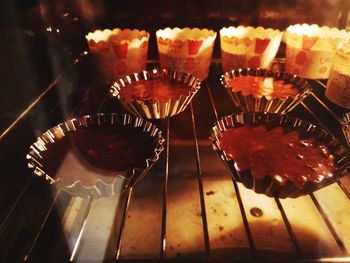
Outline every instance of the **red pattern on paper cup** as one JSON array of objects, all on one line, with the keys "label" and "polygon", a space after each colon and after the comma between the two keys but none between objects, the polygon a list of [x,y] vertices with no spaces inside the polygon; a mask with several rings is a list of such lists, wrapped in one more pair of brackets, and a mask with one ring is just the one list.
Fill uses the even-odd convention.
[{"label": "red pattern on paper cup", "polygon": [[188,43],[189,55],[197,55],[199,50],[201,46],[203,41],[201,40],[189,40]]},{"label": "red pattern on paper cup", "polygon": [[234,27],[222,28],[220,31],[220,37],[223,71],[226,72],[235,69],[245,67],[250,67],[269,68],[271,65],[280,45],[282,34],[279,30],[267,29],[260,27],[257,28],[240,26],[238,27]]},{"label": "red pattern on paper cup", "polygon": [[96,65],[99,76],[104,83],[111,84],[119,77],[141,71],[145,70],[146,66],[149,37],[149,33],[145,31],[133,30],[128,29],[122,30],[117,28],[113,30],[104,30],[102,31],[98,30],[92,33],[90,33],[85,37],[88,41],[90,51],[94,56],[96,60]]},{"label": "red pattern on paper cup", "polygon": [[327,79],[328,77],[337,44],[343,39],[350,36],[345,30],[338,30],[337,28],[321,27],[315,25],[302,24],[304,25],[297,24],[287,28],[286,35],[286,70],[291,73],[296,74],[304,78],[315,79]]},{"label": "red pattern on paper cup", "polygon": [[263,39],[257,38],[256,40],[255,49],[255,53],[258,54],[262,54],[264,52],[271,40],[269,39]]},{"label": "red pattern on paper cup", "polygon": [[128,44],[126,43],[124,44],[117,44],[113,46],[114,51],[118,59],[125,59],[127,57],[128,49]]},{"label": "red pattern on paper cup", "polygon": [[286,71],[304,78],[309,78],[313,79],[313,78],[317,79],[328,78],[329,71],[332,63],[332,52],[314,51],[300,51],[300,49],[289,47],[286,51]]},{"label": "red pattern on paper cup", "polygon": [[184,71],[193,74],[201,80],[207,78],[212,55],[214,42],[216,36],[215,32],[211,30],[194,28],[193,29],[187,28],[180,29],[180,28],[167,28],[156,31],[157,41],[161,67],[164,69],[169,69],[179,71]]},{"label": "red pattern on paper cup", "polygon": [[307,58],[307,56],[305,52],[304,51],[300,51],[300,53],[299,51],[295,58],[295,63],[299,65],[301,65],[306,64]]}]

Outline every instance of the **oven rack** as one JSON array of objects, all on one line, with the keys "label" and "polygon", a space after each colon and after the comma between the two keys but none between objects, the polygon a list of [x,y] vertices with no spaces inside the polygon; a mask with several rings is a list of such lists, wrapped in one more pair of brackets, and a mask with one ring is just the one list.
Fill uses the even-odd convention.
[{"label": "oven rack", "polygon": [[[162,129],[166,138],[166,148],[162,157],[144,180],[121,197],[93,200],[84,200],[78,197],[74,197],[32,176],[19,192],[0,224],[0,244],[2,261],[14,257],[20,261],[35,262],[60,262],[64,261],[91,262],[140,260],[186,260],[191,259],[207,261],[223,260],[306,261],[316,262],[349,260],[350,240],[350,224],[347,219],[350,209],[350,177],[346,176],[329,186],[305,197],[283,200],[257,195],[233,180],[211,147],[206,136],[214,121],[232,112],[233,103],[219,84],[220,60],[216,59],[212,63],[210,76],[184,113],[171,119],[155,121]],[[344,139],[338,119],[339,115],[323,100],[324,82],[312,81],[315,92],[291,113],[314,121],[330,131],[344,143]],[[46,208],[41,211],[38,222],[33,223],[27,220],[23,227],[31,231],[21,244],[22,235],[11,235],[19,214],[31,214],[27,211],[36,207],[26,207],[25,200],[42,189],[49,196]],[[105,112],[113,110],[124,111],[118,103],[109,101],[105,90],[96,90],[96,85],[91,85],[74,114]],[[63,72],[3,131],[0,138],[4,140],[33,110],[53,90],[58,88],[58,83],[66,78]],[[102,231],[105,222],[109,227]],[[100,231],[105,238],[101,242]],[[155,61],[150,61],[151,68]]]}]

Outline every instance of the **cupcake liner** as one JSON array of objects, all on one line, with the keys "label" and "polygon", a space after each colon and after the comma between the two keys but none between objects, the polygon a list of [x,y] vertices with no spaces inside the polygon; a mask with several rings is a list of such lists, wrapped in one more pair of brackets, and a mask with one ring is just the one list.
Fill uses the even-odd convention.
[{"label": "cupcake liner", "polygon": [[301,77],[312,79],[326,79],[328,78],[334,54],[338,43],[350,35],[344,30],[340,30],[336,28],[330,28],[326,26],[320,27],[318,25],[298,24],[297,25],[289,26],[286,31],[285,35],[286,43],[286,71],[290,72],[290,73],[299,75]]},{"label": "cupcake liner", "polygon": [[[187,106],[200,88],[200,81],[193,75],[186,73],[168,70],[164,69],[160,70],[155,69],[150,71],[145,71],[128,76],[118,80],[112,86],[110,91],[112,98],[118,98],[127,110],[137,116],[149,119],[159,119],[173,116],[180,113],[185,110]],[[185,96],[182,95],[176,98],[170,98],[166,101],[138,100],[127,101],[120,97],[120,90],[128,87],[125,85],[134,83],[140,80],[152,80],[155,79],[162,79],[175,80],[176,82],[186,84],[188,87],[188,94]]]},{"label": "cupcake liner", "polygon": [[186,27],[182,29],[178,28],[167,28],[159,30],[156,33],[161,68],[190,73],[197,77],[198,79],[203,80],[207,78],[211,61],[216,33],[212,30],[195,28],[191,29]]},{"label": "cupcake liner", "polygon": [[[28,167],[33,169],[35,175],[45,178],[50,184],[54,184],[73,195],[85,198],[97,198],[111,196],[117,193],[120,193],[127,188],[131,187],[141,179],[158,159],[163,149],[163,144],[164,140],[159,129],[151,123],[143,119],[126,114],[111,113],[107,114],[100,113],[95,115],[87,115],[69,120],[50,129],[37,138],[37,141],[30,146],[30,151],[27,155],[28,163]],[[78,128],[89,129],[112,128],[115,127],[125,127],[134,128],[145,134],[148,138],[154,142],[155,148],[151,150],[148,156],[141,167],[131,167],[126,171],[111,171],[103,170],[103,174],[108,176],[102,176],[94,169],[91,170],[91,165],[86,165],[85,160],[77,161],[80,163],[73,167],[84,167],[82,168],[75,168],[75,171],[84,171],[84,174],[71,174],[73,178],[65,178],[61,175],[60,168],[65,158],[70,154],[71,149],[73,153],[77,150],[69,139],[62,140],[64,137],[76,132]]]},{"label": "cupcake liner", "polygon": [[349,149],[350,147],[350,112],[346,113],[339,119],[339,121],[342,126],[343,133],[345,137],[348,144]]},{"label": "cupcake liner", "polygon": [[222,62],[223,71],[226,72],[234,69],[251,67],[249,68],[270,68],[279,48],[282,36],[282,32],[269,28],[257,27],[257,28],[241,26],[237,27],[225,27],[220,30],[220,42]]},{"label": "cupcake liner", "polygon": [[117,28],[112,30],[107,29],[102,31],[100,30],[88,33],[86,36],[91,53],[95,56],[99,73],[103,82],[107,84],[112,84],[117,77],[119,77],[141,71],[146,69],[149,38],[149,33],[145,31],[127,29],[123,30]]},{"label": "cupcake liner", "polygon": [[332,67],[330,72],[326,90],[325,95],[329,100],[338,105],[347,109],[350,109],[350,40],[346,40],[339,44],[334,57]]},{"label": "cupcake liner", "polygon": [[[255,191],[255,192],[264,194],[271,197],[285,198],[289,197],[294,198],[311,193],[334,182],[339,178],[347,173],[350,166],[350,156],[346,149],[332,136],[326,131],[312,124],[297,118],[292,117],[287,115],[263,112],[252,112],[246,113],[243,112],[227,116],[218,121],[212,129],[210,140],[214,149],[218,154],[236,181],[240,182],[246,187]],[[285,185],[281,185],[271,177],[267,176],[260,180],[253,177],[250,170],[238,170],[234,160],[231,159],[221,147],[220,142],[221,135],[228,129],[242,126],[243,125],[266,125],[270,128],[278,127],[282,127],[288,130],[298,131],[304,137],[313,137],[328,148],[330,152],[334,157],[334,164],[335,170],[334,175],[330,178],[324,178],[320,183],[306,182],[302,188],[295,185],[289,180]]]},{"label": "cupcake liner", "polygon": [[[225,88],[228,94],[232,99],[236,108],[246,112],[263,111],[277,113],[285,113],[292,109],[311,93],[311,87],[307,81],[294,75],[286,73],[263,69],[252,69],[246,68],[244,69],[233,70],[222,75],[221,79],[221,83]],[[235,92],[231,86],[230,88],[230,80],[241,76],[248,76],[267,77],[275,79],[284,81],[291,84],[298,89],[298,94],[294,97],[289,96],[285,99],[276,98],[272,99],[268,99],[264,96],[260,97],[256,97],[251,94],[247,95],[243,95],[241,91]]]}]

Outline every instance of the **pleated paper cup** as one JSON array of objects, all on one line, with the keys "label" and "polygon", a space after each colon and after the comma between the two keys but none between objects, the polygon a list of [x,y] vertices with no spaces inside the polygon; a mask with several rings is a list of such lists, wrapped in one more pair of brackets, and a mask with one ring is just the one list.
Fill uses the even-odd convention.
[{"label": "pleated paper cup", "polygon": [[[326,131],[312,124],[297,118],[292,117],[287,115],[263,112],[250,112],[246,113],[242,112],[227,116],[218,121],[212,129],[210,140],[214,149],[226,166],[235,180],[241,183],[246,187],[253,190],[257,193],[264,194],[270,197],[287,198],[296,198],[305,195],[322,188],[334,182],[342,176],[348,174],[348,170],[350,166],[350,157],[348,152],[345,147],[340,144],[333,136]],[[240,170],[231,154],[226,153],[222,148],[219,140],[228,129],[234,129],[245,125],[254,126],[264,125],[269,129],[281,127],[288,131],[297,131],[302,138],[313,138],[319,143],[327,147],[329,154],[334,155],[333,164],[334,168],[333,176],[329,177],[321,177],[317,183],[309,181],[300,186],[295,184],[290,180],[283,184],[275,178],[267,174],[264,178],[260,179],[255,178],[252,174],[252,170],[248,169]]]},{"label": "pleated paper cup", "polygon": [[234,69],[243,68],[270,68],[279,48],[282,36],[282,34],[279,30],[275,30],[270,28],[256,27],[258,28],[240,26],[236,27],[231,26],[231,27],[225,27],[220,30],[220,42],[222,63],[223,71],[226,72]]},{"label": "pleated paper cup", "polygon": [[349,37],[349,33],[344,30],[340,30],[336,28],[330,28],[326,26],[321,27],[315,24],[310,25],[306,24],[296,24],[288,27],[285,33],[286,47],[286,71],[304,78],[313,79],[328,79],[333,59],[337,45],[345,38]]},{"label": "pleated paper cup", "polygon": [[159,30],[156,33],[161,68],[190,73],[195,76],[200,80],[206,79],[208,75],[211,62],[215,38],[216,38],[216,32],[207,29],[189,28],[167,28]]},{"label": "pleated paper cup", "polygon": [[112,84],[117,77],[119,77],[141,71],[146,69],[149,38],[149,33],[143,30],[131,29],[122,30],[117,28],[112,30],[106,29],[102,31],[100,30],[88,33],[86,36],[90,52],[94,55],[96,62],[96,66],[100,77],[103,82],[107,84]]},{"label": "pleated paper cup", "polygon": [[340,117],[339,121],[342,126],[343,133],[348,145],[347,145],[350,149],[350,112],[348,112],[341,116],[341,119]]},{"label": "pleated paper cup", "polygon": [[339,44],[334,57],[333,62],[328,81],[327,82],[327,86],[325,94],[328,99],[334,103],[346,109],[350,110],[350,40],[346,40]]},{"label": "pleated paper cup", "polygon": [[164,140],[159,129],[151,123],[143,119],[126,114],[108,113],[108,114],[87,115],[71,119],[50,129],[37,138],[36,142],[31,145],[30,151],[27,155],[28,167],[33,169],[35,175],[45,178],[49,183],[54,184],[73,195],[85,198],[96,198],[113,196],[133,186],[142,179],[157,160],[163,149]]},{"label": "pleated paper cup", "polygon": [[[311,93],[311,87],[307,80],[301,78],[295,75],[283,72],[279,72],[265,69],[253,69],[246,68],[228,71],[221,78],[221,83],[234,103],[237,111],[251,112],[258,111],[263,111],[277,113],[286,113],[305,99]],[[250,78],[254,83],[245,82],[246,87],[252,90],[251,86],[254,86],[255,83],[259,83],[259,89],[253,94],[244,90],[241,90],[241,87],[237,87],[231,82],[241,78]],[[293,95],[287,94],[285,92],[285,85],[280,87],[276,84],[280,88],[274,88],[275,83],[277,83],[290,86],[293,91]]]}]

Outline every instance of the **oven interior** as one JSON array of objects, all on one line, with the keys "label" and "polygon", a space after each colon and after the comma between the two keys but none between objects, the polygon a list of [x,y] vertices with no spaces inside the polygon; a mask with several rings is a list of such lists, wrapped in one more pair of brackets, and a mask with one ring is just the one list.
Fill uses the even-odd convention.
[{"label": "oven interior", "polygon": [[[84,262],[135,261],[139,260],[150,261],[166,260],[175,261],[195,260],[200,261],[313,261],[317,262],[349,260],[350,242],[350,176],[344,176],[335,183],[308,195],[294,199],[270,198],[247,189],[233,179],[212,148],[208,139],[211,127],[218,119],[233,112],[233,102],[219,82],[222,73],[219,43],[217,39],[209,75],[187,109],[179,115],[166,119],[151,121],[160,127],[166,140],[165,148],[160,159],[141,182],[123,195],[97,199],[85,199],[75,197],[37,177],[27,167],[26,155],[35,138],[51,127],[74,116],[104,112],[127,113],[117,100],[111,100],[108,95],[108,87],[99,83],[94,76],[94,68],[83,35],[96,28],[114,27],[145,28],[152,34],[147,68],[159,67],[154,32],[166,26],[208,27],[218,31],[221,27],[240,24],[270,26],[282,29],[293,23],[317,23],[344,28],[348,22],[349,3],[345,1],[285,1],[278,4],[273,1],[221,1],[217,2],[185,1],[168,1],[162,4],[156,1],[117,3],[113,1],[49,1],[44,3],[33,1],[26,3],[5,1],[6,22],[2,29],[5,41],[1,42],[4,61],[1,65],[4,77],[1,101],[1,162],[2,168],[0,190],[0,257],[2,262]],[[305,119],[328,130],[349,148],[347,139],[338,120],[344,110],[328,101],[324,96],[326,81],[309,80],[314,92],[288,114]],[[273,68],[283,70],[285,50],[281,47]],[[62,169],[69,169],[71,160],[66,159]]]}]

